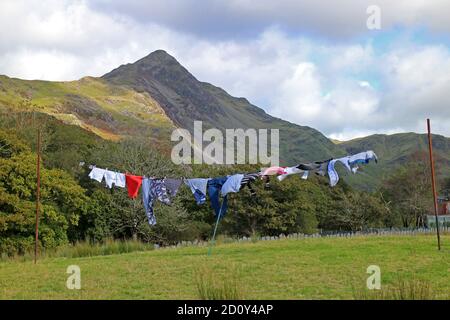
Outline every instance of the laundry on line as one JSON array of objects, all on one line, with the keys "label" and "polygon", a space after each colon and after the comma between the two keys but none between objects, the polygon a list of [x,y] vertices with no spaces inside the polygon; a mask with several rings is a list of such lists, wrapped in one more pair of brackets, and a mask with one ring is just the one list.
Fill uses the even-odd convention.
[{"label": "laundry on line", "polygon": [[335,168],[336,163],[341,163],[350,173],[356,174],[360,164],[367,164],[372,160],[378,163],[378,156],[371,150],[352,155],[308,163],[302,163],[289,167],[270,167],[254,173],[243,173],[213,178],[156,178],[130,174],[89,166],[91,170],[89,174],[90,178],[101,183],[104,179],[107,188],[115,187],[126,188],[130,198],[136,198],[142,187],[142,199],[149,225],[156,225],[156,218],[154,214],[153,207],[156,200],[167,205],[171,204],[183,182],[189,187],[198,205],[206,203],[206,196],[209,196],[211,206],[214,210],[215,216],[219,219],[225,215],[228,207],[227,195],[231,192],[235,193],[247,186],[253,197],[255,193],[252,184],[260,178],[264,180],[268,187],[270,176],[277,175],[277,180],[282,181],[292,175],[301,175],[301,179],[307,179],[310,173],[322,176],[328,175],[330,186],[334,187],[339,181],[339,175]]}]

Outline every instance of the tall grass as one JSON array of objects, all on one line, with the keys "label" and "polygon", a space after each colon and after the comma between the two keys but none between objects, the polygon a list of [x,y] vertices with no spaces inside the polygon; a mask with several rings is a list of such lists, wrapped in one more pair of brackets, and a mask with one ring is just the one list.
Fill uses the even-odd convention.
[{"label": "tall grass", "polygon": [[88,242],[79,242],[72,246],[66,246],[61,248],[57,250],[55,255],[52,256],[73,258],[82,257],[97,256],[118,254],[134,252],[135,251],[145,251],[154,249],[153,245],[134,240],[125,240],[121,241],[115,240],[108,240],[102,243],[92,244]]},{"label": "tall grass", "polygon": [[429,282],[423,280],[411,279],[400,279],[394,284],[383,287],[379,290],[370,290],[366,289],[353,292],[354,298],[358,300],[433,300],[441,298],[433,290]]},{"label": "tall grass", "polygon": [[[70,258],[88,257],[109,255],[127,253],[138,251],[144,251],[153,250],[154,248],[153,244],[149,244],[134,240],[117,240],[109,239],[100,243],[92,243],[85,241],[61,246],[57,248],[40,251],[38,255],[38,259],[63,257]],[[28,261],[34,259],[34,252],[27,252],[22,255],[11,256],[1,255],[0,257],[0,261]]]},{"label": "tall grass", "polygon": [[221,274],[216,270],[211,267],[201,267],[196,272],[196,286],[199,299],[204,300],[238,300],[243,299],[243,289],[239,280],[236,268],[232,268],[226,271],[226,274]]}]

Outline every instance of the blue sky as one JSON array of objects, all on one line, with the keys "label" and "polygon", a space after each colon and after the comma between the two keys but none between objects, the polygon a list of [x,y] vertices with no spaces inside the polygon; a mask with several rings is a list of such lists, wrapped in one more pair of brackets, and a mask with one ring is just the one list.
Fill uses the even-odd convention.
[{"label": "blue sky", "polygon": [[[433,131],[450,137],[450,21],[447,16],[450,6],[445,0],[426,1],[420,0],[377,1],[355,0],[325,1],[299,0],[260,1],[238,0],[220,1],[168,0],[164,1],[50,0],[35,1],[7,0],[0,3],[0,74],[28,79],[73,80],[87,75],[100,76],[121,64],[133,62],[157,49],[163,49],[170,53],[199,79],[222,87],[232,95],[245,97],[271,114],[296,123],[313,127],[332,138],[349,139],[375,133],[424,132],[426,117],[432,118]],[[381,30],[368,30],[366,23],[368,18],[367,7],[375,4],[380,8]]]}]

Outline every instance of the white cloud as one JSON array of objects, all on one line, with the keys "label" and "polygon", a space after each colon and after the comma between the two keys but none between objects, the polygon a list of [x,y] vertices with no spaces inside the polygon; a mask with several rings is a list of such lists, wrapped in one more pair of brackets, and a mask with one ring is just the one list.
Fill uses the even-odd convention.
[{"label": "white cloud", "polygon": [[124,17],[110,15],[92,10],[85,1],[67,1],[45,0],[43,1],[8,1],[0,3],[0,73],[27,79],[72,80],[88,75],[99,76],[122,64],[134,61],[159,48],[165,48],[170,51],[175,45],[182,46],[187,46],[188,37],[178,34],[154,24],[140,25]]},{"label": "white cloud", "polygon": [[178,60],[199,78],[225,88],[231,95],[246,97],[258,105],[268,108],[275,90],[279,85],[292,71],[296,63],[307,61],[312,49],[312,44],[308,40],[301,38],[291,39],[276,28],[268,28],[258,37],[250,41],[241,42],[231,41],[226,41],[215,43],[200,41],[190,45],[187,49],[175,50],[182,57]]},{"label": "white cloud", "polygon": [[22,49],[12,53],[8,53],[2,56],[0,62],[0,69],[6,74],[21,78],[34,79],[59,79],[69,77],[76,72],[78,61],[74,55],[59,51],[54,50],[50,51],[44,50],[45,51],[38,50],[30,52],[28,49]]},{"label": "white cloud", "polygon": [[272,112],[280,117],[304,125],[308,125],[317,128],[321,128],[327,134],[331,136],[335,136],[340,134],[342,130],[349,131],[353,131],[356,127],[360,132],[367,126],[366,121],[376,113],[378,108],[378,97],[376,92],[369,86],[367,81],[359,81],[345,78],[337,80],[333,89],[325,93],[323,83],[327,81],[327,78],[322,78],[317,67],[310,63],[303,63],[298,65],[291,77],[287,79],[281,84],[276,93],[277,98],[273,101],[274,108]]},{"label": "white cloud", "polygon": [[450,135],[450,126],[448,126],[450,117],[450,109],[447,104],[450,99],[450,52],[448,48],[441,46],[423,46],[417,47],[404,48],[388,53],[385,58],[383,72],[386,90],[381,102],[385,113],[390,115],[391,123],[398,123],[405,128],[415,131],[424,131],[424,122],[427,117],[432,118],[438,129],[442,134]]}]

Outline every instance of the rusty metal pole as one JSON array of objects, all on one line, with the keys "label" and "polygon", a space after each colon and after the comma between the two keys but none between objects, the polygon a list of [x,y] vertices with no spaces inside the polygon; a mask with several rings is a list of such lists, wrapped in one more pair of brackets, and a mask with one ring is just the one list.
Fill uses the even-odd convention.
[{"label": "rusty metal pole", "polygon": [[430,123],[430,119],[427,119],[428,140],[429,146],[429,154],[431,171],[432,189],[434,201],[434,209],[436,225],[437,234],[438,246],[438,250],[442,249],[441,248],[440,239],[440,231],[438,217],[438,207],[436,191],[435,180],[435,176],[434,163],[432,149],[432,140]]},{"label": "rusty metal pole", "polygon": [[36,169],[37,177],[36,200],[36,213],[35,234],[34,260],[35,265],[37,261],[38,247],[39,223],[39,215],[40,193],[40,178],[41,146],[41,134],[40,129],[38,129],[37,144],[37,165]]}]

